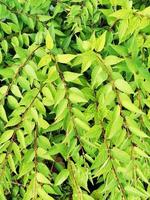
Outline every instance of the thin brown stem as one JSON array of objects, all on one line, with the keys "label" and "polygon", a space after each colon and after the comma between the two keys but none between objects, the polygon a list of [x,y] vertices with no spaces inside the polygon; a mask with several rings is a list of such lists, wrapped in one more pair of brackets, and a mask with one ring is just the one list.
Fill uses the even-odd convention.
[{"label": "thin brown stem", "polygon": [[37,154],[37,145],[38,131],[38,126],[36,123],[34,133],[34,165],[35,175],[34,190],[34,195],[33,199],[36,200],[37,198],[37,177],[36,179],[37,175],[37,169],[38,165]]},{"label": "thin brown stem", "polygon": [[114,160],[111,154],[111,151],[108,145],[106,137],[104,138],[104,142],[106,146],[109,159],[111,163],[112,169],[113,172],[118,185],[118,187],[119,187],[122,194],[122,200],[126,200],[127,199],[126,196],[124,188],[120,181],[117,171],[113,163],[113,159]]},{"label": "thin brown stem", "polygon": [[5,169],[7,162],[8,156],[11,152],[11,149],[10,151],[13,142],[14,140],[15,135],[17,131],[20,128],[24,118],[26,115],[29,109],[31,108],[35,101],[38,95],[46,83],[42,85],[37,93],[29,105],[25,110],[22,115],[20,122],[16,125],[15,126],[14,128],[13,126],[14,132],[10,140],[10,143],[8,147],[8,151],[7,151],[5,159],[2,164],[2,172],[0,174],[0,180],[2,180],[5,170]]},{"label": "thin brown stem", "polygon": [[38,127],[36,123],[34,134],[34,159],[35,169],[35,173],[37,173],[37,164],[38,166],[37,157],[37,143],[38,131]]},{"label": "thin brown stem", "polygon": [[80,188],[76,179],[75,173],[76,174],[75,170],[73,168],[71,162],[72,162],[69,158],[68,162],[71,164],[69,164],[70,172],[70,176],[71,176],[73,180],[72,184],[73,182],[73,189],[74,189],[78,190],[76,191],[78,195],[79,200],[83,200],[82,192]]},{"label": "thin brown stem", "polygon": [[61,80],[62,80],[65,90],[65,94],[68,104],[68,109],[73,123],[73,127],[75,132],[76,137],[79,141],[79,136],[75,123],[75,121],[72,109],[72,104],[69,98],[69,94],[68,90],[67,83],[65,80],[63,73],[60,69],[58,64],[56,60],[55,59],[56,68],[59,74]]},{"label": "thin brown stem", "polygon": [[[117,171],[114,165],[113,160],[114,160],[112,155],[111,154],[111,150],[107,142],[106,134],[105,133],[103,121],[101,119],[100,124],[100,128],[102,128],[102,133],[104,140],[105,145],[106,147],[109,160],[111,163],[112,168],[111,168],[115,177],[116,180],[119,188],[121,192],[122,196],[122,200],[126,200],[127,199],[126,196],[124,188],[121,182],[120,181],[119,177],[117,173]],[[96,109],[98,113],[98,103],[96,100]]]},{"label": "thin brown stem", "polygon": [[25,67],[25,66],[33,55],[38,48],[40,48],[40,46],[37,46],[30,54],[24,62],[19,66],[14,75],[11,82],[8,86],[7,90],[3,96],[3,97],[0,101],[1,104],[3,99],[4,101],[7,96],[12,87],[12,86],[14,83],[17,77],[18,77],[21,70],[21,69]]}]

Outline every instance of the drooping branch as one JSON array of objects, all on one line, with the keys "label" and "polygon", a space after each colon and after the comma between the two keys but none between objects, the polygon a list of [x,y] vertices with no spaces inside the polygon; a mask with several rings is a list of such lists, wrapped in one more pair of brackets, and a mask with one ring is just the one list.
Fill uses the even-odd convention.
[{"label": "drooping branch", "polygon": [[10,89],[11,91],[12,86],[16,80],[16,79],[19,75],[20,72],[25,66],[34,54],[36,51],[36,50],[40,48],[41,46],[38,45],[29,55],[26,59],[17,69],[12,79],[12,80],[8,86],[6,91],[1,100],[0,101],[1,105],[3,100],[4,102],[5,100],[5,99],[9,93]]},{"label": "drooping branch", "polygon": [[7,152],[4,160],[1,165],[2,170],[0,174],[0,183],[3,178],[5,170],[6,164],[7,164],[8,156],[11,152],[12,150],[11,148],[14,141],[15,136],[17,131],[21,128],[22,123],[24,119],[24,118],[29,110],[31,108],[35,101],[42,89],[45,85],[47,83],[44,83],[44,85],[43,83],[35,96],[32,100],[31,102],[26,108],[22,114],[21,118],[19,123],[15,125],[12,129],[14,130],[14,132],[11,138],[10,139],[10,143],[8,147],[7,148]]},{"label": "drooping branch", "polygon": [[77,130],[75,122],[74,115],[72,109],[72,104],[69,98],[69,92],[68,88],[67,83],[65,80],[63,73],[60,69],[60,68],[56,60],[55,59],[56,68],[59,74],[60,79],[61,79],[65,89],[65,96],[68,103],[68,110],[70,114],[71,119],[73,124],[73,128],[75,133],[75,135],[78,141],[80,141],[80,137]]}]

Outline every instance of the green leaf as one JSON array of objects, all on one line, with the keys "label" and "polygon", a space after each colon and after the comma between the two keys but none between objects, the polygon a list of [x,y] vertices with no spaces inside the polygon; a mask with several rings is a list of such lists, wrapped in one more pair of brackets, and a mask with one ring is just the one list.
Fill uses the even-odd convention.
[{"label": "green leaf", "polygon": [[69,175],[69,171],[67,169],[63,169],[56,177],[55,179],[55,183],[56,187],[57,185],[61,185],[68,177]]},{"label": "green leaf", "polygon": [[67,108],[68,103],[67,99],[63,99],[58,105],[57,107],[56,114],[56,119],[57,119],[64,113]]},{"label": "green leaf", "polygon": [[33,183],[35,185],[33,182],[33,178],[27,188],[26,193],[24,195],[23,200],[28,200],[32,199],[33,195],[34,195],[33,192]]},{"label": "green leaf", "polygon": [[39,118],[38,120],[39,124],[40,127],[44,129],[47,129],[49,127],[49,123],[45,120],[43,118]]},{"label": "green leaf", "polygon": [[14,130],[9,130],[5,131],[1,136],[0,139],[0,144],[1,144],[9,140],[12,136],[14,132]]},{"label": "green leaf", "polygon": [[59,78],[59,75],[56,69],[56,66],[51,66],[48,73],[48,81],[52,82]]},{"label": "green leaf", "polygon": [[147,158],[149,158],[149,156],[143,151],[138,147],[134,147],[134,151],[140,156]]},{"label": "green leaf", "polygon": [[100,85],[107,79],[108,75],[105,71],[102,70],[101,66],[97,65],[98,66],[95,66],[92,72],[91,77],[92,75],[92,81],[91,79],[92,83],[92,88],[97,87]]},{"label": "green leaf", "polygon": [[132,133],[139,137],[144,138],[148,138],[150,137],[141,130],[140,129],[136,124],[134,121],[133,121],[128,117],[126,117],[126,120],[129,128]]},{"label": "green leaf", "polygon": [[[137,189],[129,185],[128,184],[125,188],[125,190],[126,190],[128,194],[133,194],[133,195],[145,198],[148,198],[150,195],[147,193],[146,192],[144,193]],[[145,195],[145,193],[146,193],[146,194]]]},{"label": "green leaf", "polygon": [[16,133],[18,142],[21,144],[22,148],[26,149],[24,148],[26,148],[26,144],[24,134],[22,130],[20,128]]},{"label": "green leaf", "polygon": [[12,147],[15,155],[18,161],[21,161],[21,155],[19,147],[14,141]]},{"label": "green leaf", "polygon": [[[93,55],[88,54],[86,56],[85,54],[82,58],[82,66],[81,73],[82,73],[88,70],[89,66],[90,67],[92,63],[91,56]],[[80,57],[79,56],[79,58],[80,58]]]},{"label": "green leaf", "polygon": [[[77,177],[78,185],[83,188],[89,192],[88,187],[88,172],[89,174],[88,169],[89,168],[77,166],[77,171],[76,169],[75,176]],[[82,176],[82,180],[81,178]]]},{"label": "green leaf", "polygon": [[42,88],[42,92],[44,96],[48,97],[50,101],[54,101],[52,92],[51,91],[48,87],[46,87],[46,86]]},{"label": "green leaf", "polygon": [[0,48],[0,65],[2,62],[3,58],[2,53]]},{"label": "green leaf", "polygon": [[[12,78],[14,74],[14,70],[13,72],[12,68],[0,68],[0,75],[1,75],[6,78]],[[2,55],[0,52],[0,60],[2,63]]]},{"label": "green leaf", "polygon": [[105,173],[111,169],[111,164],[108,158],[98,170],[94,171],[93,175],[95,176],[93,177],[97,177],[100,176]]},{"label": "green leaf", "polygon": [[119,95],[121,102],[123,106],[124,107],[132,112],[138,113],[139,114],[143,114],[143,112],[137,107],[132,103],[130,99],[126,94],[120,93]]},{"label": "green leaf", "polygon": [[65,90],[63,85],[62,87],[58,88],[57,92],[56,90],[55,99],[55,105],[56,107],[65,96]]},{"label": "green leaf", "polygon": [[23,98],[22,97],[22,95],[18,86],[16,85],[12,85],[11,90],[13,94],[17,97]]},{"label": "green leaf", "polygon": [[56,57],[57,62],[67,64],[68,63],[76,57],[78,55],[68,54],[58,54]]},{"label": "green leaf", "polygon": [[43,174],[39,173],[37,173],[36,176],[37,180],[39,183],[50,184],[50,182]]},{"label": "green leaf", "polygon": [[118,106],[116,106],[116,109],[115,107],[112,120],[112,124],[111,124],[109,133],[108,138],[110,139],[114,137],[119,129],[122,128],[118,125],[120,125],[120,118],[121,120],[120,115],[120,107]]},{"label": "green leaf", "polygon": [[125,163],[129,163],[130,159],[130,155],[129,157],[128,153],[126,153],[126,152],[115,147],[112,149],[112,151],[113,157],[120,161],[121,162]]},{"label": "green leaf", "polygon": [[145,176],[141,170],[142,169],[138,168],[136,169],[137,173],[142,180],[146,183],[148,183],[148,180],[146,176],[145,178]]},{"label": "green leaf", "polygon": [[22,88],[26,90],[30,90],[30,85],[28,81],[27,81],[25,77],[21,76],[19,77],[18,78],[18,83],[20,86]]},{"label": "green leaf", "polygon": [[49,64],[51,61],[51,56],[47,54],[44,56],[43,56],[38,64],[39,69],[40,68],[44,66]]},{"label": "green leaf", "polygon": [[4,109],[3,105],[0,105],[0,118],[6,122],[8,121],[5,109]]},{"label": "green leaf", "polygon": [[117,79],[117,81],[116,79],[114,83],[115,87],[116,87],[121,91],[125,93],[130,94],[134,93],[132,88],[131,87],[128,83],[129,82],[127,82],[122,79]]},{"label": "green leaf", "polygon": [[12,118],[7,122],[6,127],[9,127],[14,126],[20,123],[21,121],[21,117],[20,116],[16,116]]},{"label": "green leaf", "polygon": [[49,149],[51,147],[50,142],[48,138],[42,135],[41,134],[38,138],[38,146],[44,148],[45,149]]},{"label": "green leaf", "polygon": [[10,108],[14,110],[15,109],[19,106],[17,99],[13,96],[11,95],[10,94],[7,98],[8,104]]},{"label": "green leaf", "polygon": [[17,174],[15,164],[13,158],[11,154],[9,154],[8,157],[8,162],[11,169],[15,174]]},{"label": "green leaf", "polygon": [[89,131],[90,128],[88,124],[77,118],[75,118],[75,123],[81,128],[87,131]]},{"label": "green leaf", "polygon": [[54,188],[49,185],[44,185],[43,187],[46,192],[50,194],[57,195],[58,193],[53,189]]},{"label": "green leaf", "polygon": [[0,22],[1,27],[5,33],[10,34],[11,34],[12,30],[11,32],[11,26],[10,26],[6,23]]},{"label": "green leaf", "polygon": [[39,184],[38,186],[38,194],[40,197],[41,198],[44,200],[55,200],[53,198],[46,193],[44,189],[42,189],[42,188]]},{"label": "green leaf", "polygon": [[32,65],[31,67],[28,63],[24,68],[25,72],[27,73],[29,77],[31,77],[35,79],[37,79],[37,76],[33,68],[32,69]]},{"label": "green leaf", "polygon": [[38,99],[36,99],[35,102],[35,106],[40,113],[44,115],[46,114],[46,110],[42,102]]},{"label": "green leaf", "polygon": [[8,44],[7,40],[3,40],[1,43],[2,48],[4,51],[6,55],[8,51]]},{"label": "green leaf", "polygon": [[69,99],[74,103],[83,102],[87,102],[87,100],[84,95],[81,91],[82,90],[80,90],[77,88],[73,87],[69,89]]},{"label": "green leaf", "polygon": [[120,58],[116,56],[110,55],[111,56],[107,56],[104,60],[105,65],[115,65],[123,61],[125,59],[121,58]]},{"label": "green leaf", "polygon": [[48,152],[49,151],[47,151],[44,149],[40,147],[37,149],[37,153],[38,157],[48,160],[54,161],[53,160],[53,159]]},{"label": "green leaf", "polygon": [[49,126],[50,127],[43,131],[43,133],[44,133],[57,130],[62,127],[62,122],[61,121],[54,123],[53,123]]},{"label": "green leaf", "polygon": [[66,72],[68,71],[64,72],[64,77],[67,82],[72,81],[73,81],[79,77],[80,76],[82,75],[77,73],[71,72]]},{"label": "green leaf", "polygon": [[18,179],[19,179],[26,174],[32,171],[33,167],[34,167],[34,163],[29,161],[30,162],[23,162],[20,168],[19,173]]},{"label": "green leaf", "polygon": [[137,13],[140,14],[143,16],[143,15],[147,17],[150,17],[150,6],[148,7],[147,7],[141,11]]},{"label": "green leaf", "polygon": [[[87,133],[86,131],[86,137],[89,138],[99,138],[102,132],[100,126],[101,125],[95,125],[91,127]],[[84,119],[80,119],[84,121],[86,119],[82,118]]]},{"label": "green leaf", "polygon": [[95,51],[96,50],[98,52],[102,51],[105,45],[106,37],[106,31],[96,39]]},{"label": "green leaf", "polygon": [[50,50],[53,49],[54,45],[53,40],[48,30],[46,34],[46,40],[45,38],[46,42],[46,48]]},{"label": "green leaf", "polygon": [[[38,162],[38,164],[37,168],[40,173],[42,173],[45,177],[49,177],[50,173],[50,170],[46,164],[41,162]],[[50,182],[50,181],[49,180],[49,182]]]},{"label": "green leaf", "polygon": [[128,19],[132,11],[129,9],[122,9],[118,10],[114,12],[109,16],[114,17],[118,19]]},{"label": "green leaf", "polygon": [[0,199],[3,200],[7,200],[5,196],[4,191],[1,183],[0,190]]},{"label": "green leaf", "polygon": [[92,197],[87,194],[83,194],[83,200],[94,200]]}]

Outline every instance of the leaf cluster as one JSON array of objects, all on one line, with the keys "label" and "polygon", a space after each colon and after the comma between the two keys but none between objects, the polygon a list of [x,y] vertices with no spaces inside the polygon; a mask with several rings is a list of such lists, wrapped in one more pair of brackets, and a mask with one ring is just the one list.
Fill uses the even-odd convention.
[{"label": "leaf cluster", "polygon": [[150,77],[149,73],[150,67],[150,8],[149,1],[127,0],[33,0],[0,0],[0,200],[28,200],[32,199],[37,200],[106,200],[146,200],[150,198],[150,162],[149,158],[150,146]]}]

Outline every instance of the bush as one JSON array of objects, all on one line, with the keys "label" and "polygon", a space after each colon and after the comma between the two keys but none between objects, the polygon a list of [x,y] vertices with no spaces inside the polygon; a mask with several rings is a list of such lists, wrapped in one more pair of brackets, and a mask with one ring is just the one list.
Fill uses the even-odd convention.
[{"label": "bush", "polygon": [[150,78],[149,74],[150,64],[150,1],[128,0],[61,0],[57,1],[51,0],[0,0],[0,76],[1,80],[0,91],[0,200],[24,200],[37,199],[50,200],[54,199],[65,200],[99,200],[103,199],[118,200],[144,200],[149,199],[150,195],[149,181],[150,177],[149,164],[150,138],[149,134],[150,126]]}]

